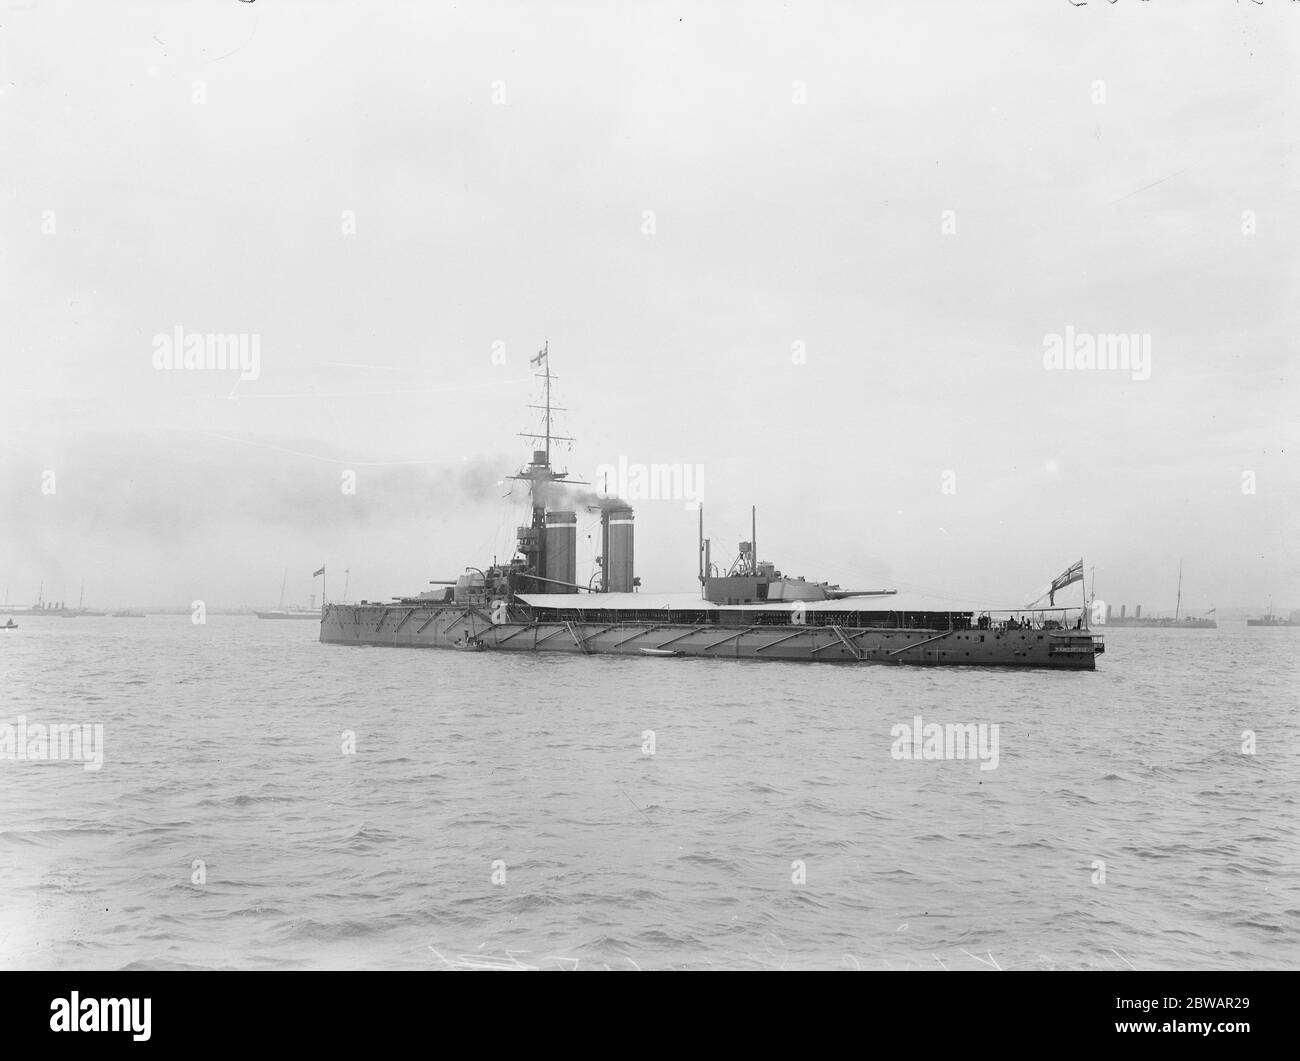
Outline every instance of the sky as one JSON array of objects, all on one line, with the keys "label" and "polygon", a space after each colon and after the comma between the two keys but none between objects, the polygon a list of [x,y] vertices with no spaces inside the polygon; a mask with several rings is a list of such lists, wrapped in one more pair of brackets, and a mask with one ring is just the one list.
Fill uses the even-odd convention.
[{"label": "sky", "polygon": [[[85,597],[87,605],[267,605],[321,593],[321,564],[332,596],[385,599],[509,556],[526,509],[507,478],[527,459],[540,391],[530,358],[549,343],[562,460],[579,479],[606,465],[696,468],[714,560],[730,562],[757,506],[759,555],[787,573],[857,588],[900,588],[993,605],[1022,604],[1081,556],[1099,599],[1171,610],[1183,562],[1183,609],[1300,607],[1299,235],[1300,23],[1290,3],[1023,0],[995,3],[436,4],[194,0],[118,5],[0,2],[0,585],[10,603]],[[698,513],[681,497],[635,501],[637,571],[647,592],[694,588]],[[243,336],[256,367],[158,367],[176,333]],[[1050,362],[1051,348],[1103,348],[1122,335],[1140,361],[1100,368]],[[599,537],[595,512],[580,511],[579,578],[589,577]]]}]

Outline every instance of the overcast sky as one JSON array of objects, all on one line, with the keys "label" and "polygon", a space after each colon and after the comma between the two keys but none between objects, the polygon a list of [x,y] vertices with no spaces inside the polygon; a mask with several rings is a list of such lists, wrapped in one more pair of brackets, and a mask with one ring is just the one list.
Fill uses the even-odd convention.
[{"label": "overcast sky", "polygon": [[[1297,348],[1300,239],[1297,58],[1300,12],[1288,3],[1030,0],[909,4],[468,4],[183,0],[132,4],[19,2],[0,8],[0,579],[12,603],[75,597],[84,578],[87,604],[275,602],[287,568],[290,601],[305,603],[315,567],[328,564],[333,596],[350,568],[352,597],[386,598],[510,555],[522,511],[497,483],[525,458],[539,393],[528,360],[548,339],[570,470],[588,479],[600,463],[701,465],[713,558],[730,561],[757,504],[759,553],[786,572],[857,588],[895,587],[1014,605],[1082,555],[1104,600],[1171,609],[1182,557],[1185,606],[1300,607]],[[694,588],[696,515],[679,500],[637,502],[637,569],[647,591]],[[156,335],[256,335],[260,371],[158,370]],[[1150,345],[1145,371],[1045,367],[1050,338],[1124,334]],[[590,574],[595,514],[581,513],[580,575]]]}]

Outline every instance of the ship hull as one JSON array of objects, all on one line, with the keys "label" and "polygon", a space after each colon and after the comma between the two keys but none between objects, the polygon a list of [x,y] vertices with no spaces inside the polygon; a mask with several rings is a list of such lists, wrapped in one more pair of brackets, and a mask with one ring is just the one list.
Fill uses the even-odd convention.
[{"label": "ship hull", "polygon": [[327,644],[420,648],[457,648],[474,639],[487,651],[558,652],[585,654],[775,660],[817,662],[1024,667],[1094,671],[1096,656],[1105,650],[1100,638],[1088,630],[949,630],[771,624],[740,626],[713,623],[655,622],[544,621],[515,619],[492,623],[488,610],[460,605],[397,605],[329,605],[321,617],[320,641]]},{"label": "ship hull", "polygon": [[1217,629],[1217,622],[1213,620],[1183,620],[1179,621],[1141,620],[1119,620],[1111,619],[1106,622],[1105,627],[1112,628],[1173,629],[1181,630],[1188,629]]},{"label": "ship hull", "polygon": [[66,618],[87,617],[106,617],[108,613],[104,611],[63,608],[35,608],[17,611],[11,611],[2,613],[6,616],[25,617],[62,617]]}]

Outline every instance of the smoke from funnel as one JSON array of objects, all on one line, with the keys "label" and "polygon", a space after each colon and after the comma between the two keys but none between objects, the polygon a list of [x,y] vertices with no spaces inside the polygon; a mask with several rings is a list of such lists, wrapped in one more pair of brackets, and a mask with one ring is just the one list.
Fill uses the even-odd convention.
[{"label": "smoke from funnel", "polygon": [[559,481],[540,481],[532,484],[532,497],[535,503],[549,510],[583,508],[598,509],[603,512],[615,509],[628,507],[627,502],[615,497],[605,496],[587,486]]}]

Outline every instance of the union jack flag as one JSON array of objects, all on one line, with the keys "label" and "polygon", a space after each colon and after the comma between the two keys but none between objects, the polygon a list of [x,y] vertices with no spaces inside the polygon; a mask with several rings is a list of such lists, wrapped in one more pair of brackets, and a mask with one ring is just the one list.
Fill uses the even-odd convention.
[{"label": "union jack flag", "polygon": [[1062,589],[1076,581],[1081,581],[1083,577],[1082,561],[1081,559],[1052,581],[1049,593],[1049,603],[1054,605],[1054,595],[1057,590]]}]

